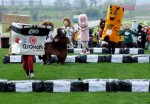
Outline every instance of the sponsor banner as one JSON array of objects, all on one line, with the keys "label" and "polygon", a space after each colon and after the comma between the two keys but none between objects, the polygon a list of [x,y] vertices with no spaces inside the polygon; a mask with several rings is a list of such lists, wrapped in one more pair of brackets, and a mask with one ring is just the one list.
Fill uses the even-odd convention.
[{"label": "sponsor banner", "polygon": [[50,30],[43,26],[39,26],[29,25],[18,23],[13,22],[11,28],[12,26],[11,31],[11,53],[15,54],[32,55],[43,55],[44,53],[44,45],[46,37],[49,33]]}]

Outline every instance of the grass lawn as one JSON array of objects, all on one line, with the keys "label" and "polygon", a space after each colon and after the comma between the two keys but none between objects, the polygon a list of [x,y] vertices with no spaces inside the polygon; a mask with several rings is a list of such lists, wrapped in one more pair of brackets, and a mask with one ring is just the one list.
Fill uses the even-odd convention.
[{"label": "grass lawn", "polygon": [[[150,64],[148,63],[141,64],[135,63],[122,63],[124,64],[115,63],[68,63],[64,65],[59,65],[55,63],[51,65],[49,65],[41,66],[39,62],[34,64],[35,74],[35,80],[39,79],[40,80],[61,79],[75,79],[79,78],[83,79],[92,78],[102,78],[129,79],[150,79]],[[29,93],[8,93],[0,92],[0,104],[29,104],[27,103],[34,104],[85,104],[83,103],[90,104],[142,104],[150,104],[150,93],[141,93],[121,92],[97,92],[93,93],[89,92],[82,92],[60,93],[48,93],[44,92],[40,93],[33,93],[35,92]],[[1,60],[0,65],[0,79],[17,80],[24,80],[25,78],[25,74],[20,63],[16,64],[8,63],[10,64],[3,64]],[[0,49],[0,59],[2,60],[3,56],[7,54],[8,53],[8,49]],[[146,51],[146,53],[150,53],[150,51]]]}]

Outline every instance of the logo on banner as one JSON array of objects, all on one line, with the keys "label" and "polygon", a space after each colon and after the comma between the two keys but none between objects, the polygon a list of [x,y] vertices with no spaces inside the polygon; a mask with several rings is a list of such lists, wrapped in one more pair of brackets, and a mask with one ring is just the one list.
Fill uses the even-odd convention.
[{"label": "logo on banner", "polygon": [[38,34],[39,32],[39,30],[37,29],[30,29],[28,32],[28,34],[32,35],[33,34]]},{"label": "logo on banner", "polygon": [[39,37],[34,36],[30,36],[28,39],[29,44],[23,44],[23,47],[22,45],[23,49],[32,49],[35,50],[33,49],[38,50],[42,50],[44,47],[41,45],[37,44],[38,38]]},{"label": "logo on banner", "polygon": [[35,36],[30,36],[29,38],[29,42],[31,45],[35,45],[37,42],[37,37]]}]

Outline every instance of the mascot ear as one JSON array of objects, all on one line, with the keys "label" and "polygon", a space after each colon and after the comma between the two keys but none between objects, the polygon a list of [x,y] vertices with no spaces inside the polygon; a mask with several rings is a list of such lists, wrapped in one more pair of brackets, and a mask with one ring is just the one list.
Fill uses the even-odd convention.
[{"label": "mascot ear", "polygon": [[110,5],[110,8],[112,8],[112,5]]}]

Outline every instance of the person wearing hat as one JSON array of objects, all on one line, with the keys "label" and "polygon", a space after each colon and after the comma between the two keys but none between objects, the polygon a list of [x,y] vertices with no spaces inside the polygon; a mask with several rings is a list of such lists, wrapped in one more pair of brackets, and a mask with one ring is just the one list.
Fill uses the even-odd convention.
[{"label": "person wearing hat", "polygon": [[126,23],[122,25],[123,30],[120,31],[120,35],[123,35],[124,37],[124,42],[125,48],[132,48],[133,46],[133,40],[132,35],[139,36],[139,34],[138,33],[131,30],[131,24],[127,23]]}]

